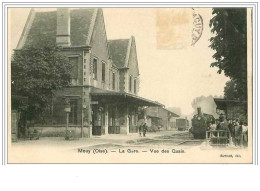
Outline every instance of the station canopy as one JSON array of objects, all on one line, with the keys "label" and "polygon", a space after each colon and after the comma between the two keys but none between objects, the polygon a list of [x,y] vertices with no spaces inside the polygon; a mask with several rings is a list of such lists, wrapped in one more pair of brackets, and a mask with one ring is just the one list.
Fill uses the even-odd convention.
[{"label": "station canopy", "polygon": [[227,105],[237,105],[246,104],[246,102],[241,101],[237,100],[233,99],[235,100],[222,99],[218,98],[214,98],[214,102],[216,103],[217,107],[217,109],[224,110],[227,108]]},{"label": "station canopy", "polygon": [[106,90],[96,88],[92,88],[91,92],[90,93],[92,102],[93,101],[97,101],[105,104],[114,103],[122,104],[125,103],[130,105],[131,104],[138,106],[158,106],[162,107],[163,105],[158,102],[149,100],[145,98],[140,97],[135,95],[123,92],[119,92]]}]

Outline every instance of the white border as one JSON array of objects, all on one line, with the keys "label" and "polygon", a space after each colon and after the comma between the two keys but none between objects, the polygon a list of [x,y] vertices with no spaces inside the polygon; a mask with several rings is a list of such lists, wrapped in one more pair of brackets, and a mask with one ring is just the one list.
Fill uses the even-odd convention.
[{"label": "white border", "polygon": [[[245,190],[259,187],[258,181],[259,173],[259,166],[256,167],[247,165],[140,165],[135,165],[28,165],[8,165],[8,168],[1,166],[0,173],[1,187],[7,186],[1,190],[58,190],[95,189],[102,190],[106,189],[121,190],[177,190],[181,189],[188,190],[192,189],[209,190]],[[257,67],[259,53],[258,46],[259,41],[258,36],[258,27],[259,23],[258,16],[258,3],[253,12],[253,46],[256,47],[253,52],[253,104],[253,110],[254,138],[257,144],[253,144],[253,154],[254,164],[258,164],[258,129],[257,129],[259,113],[258,112],[258,65]],[[2,36],[1,43],[4,48],[4,52],[1,51],[1,57],[3,60],[1,70],[1,86],[2,90],[0,106],[2,110],[0,117],[2,124],[2,128],[0,134],[4,133],[6,136],[7,120],[7,83],[7,66],[7,41]],[[217,3],[216,7],[226,6],[233,7],[241,7],[250,2],[243,3],[240,1],[239,5],[233,3],[227,4],[223,2]],[[86,6],[93,7],[104,7],[102,3],[85,4]],[[7,34],[7,22],[2,22],[3,35]],[[187,5],[169,4],[161,7],[173,6],[178,7],[190,7]],[[119,2],[105,7],[122,7]],[[153,4],[148,6],[144,4],[139,4],[140,7],[154,7],[159,4]],[[7,140],[5,135],[4,143],[1,141],[1,149],[3,145],[7,149],[6,144]],[[18,7],[31,7],[32,3],[21,5]],[[199,7],[212,7],[212,4],[208,5],[199,4]],[[127,4],[124,7],[133,7],[133,4]],[[65,7],[71,7],[71,3],[66,3]],[[4,160],[0,160],[6,165],[6,154]],[[221,185],[213,183],[220,181]],[[17,7],[13,3],[10,7]],[[7,18],[2,18],[2,13],[1,16],[2,21]],[[46,2],[42,7],[47,6]],[[57,7],[56,4],[51,7]]]}]

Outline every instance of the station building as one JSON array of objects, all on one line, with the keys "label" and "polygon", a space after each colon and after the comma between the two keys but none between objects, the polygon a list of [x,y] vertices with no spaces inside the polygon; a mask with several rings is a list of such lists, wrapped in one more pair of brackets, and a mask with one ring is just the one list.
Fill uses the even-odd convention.
[{"label": "station building", "polygon": [[49,113],[45,115],[50,119],[45,126],[60,128],[65,127],[66,121],[66,114],[64,110],[66,100],[70,103],[69,124],[70,128],[73,128],[79,137],[89,137],[93,135],[116,134],[125,134],[137,132],[138,113],[140,109],[145,106],[161,106],[161,104],[138,96],[139,89],[140,77],[136,48],[136,41],[132,35],[130,39],[107,40],[104,18],[102,9],[88,8],[73,9],[65,8],[58,8],[57,11],[41,12],[32,9],[29,15],[19,42],[17,48],[18,50],[34,44],[48,43],[59,48],[69,59],[73,66],[73,72],[71,82],[71,86],[53,92]]}]

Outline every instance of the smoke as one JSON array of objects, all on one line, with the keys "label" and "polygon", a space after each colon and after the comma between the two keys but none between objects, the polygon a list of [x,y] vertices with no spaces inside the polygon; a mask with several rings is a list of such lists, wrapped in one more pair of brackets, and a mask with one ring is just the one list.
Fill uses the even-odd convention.
[{"label": "smoke", "polygon": [[201,107],[202,113],[210,114],[214,116],[216,118],[220,117],[219,116],[216,112],[216,105],[214,101],[213,96],[207,96],[209,97],[201,96],[196,98],[195,98],[192,103],[192,106],[194,110],[193,113],[193,115],[197,114],[197,108],[200,107]]}]

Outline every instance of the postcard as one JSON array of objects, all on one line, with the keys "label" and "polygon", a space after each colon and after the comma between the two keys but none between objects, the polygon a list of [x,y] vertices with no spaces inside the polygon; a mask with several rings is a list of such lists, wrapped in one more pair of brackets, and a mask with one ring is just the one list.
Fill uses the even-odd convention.
[{"label": "postcard", "polygon": [[161,163],[253,163],[253,77],[253,64],[252,7],[140,7],[90,7],[86,6],[76,7],[8,7],[8,13],[8,118],[8,163]]}]

